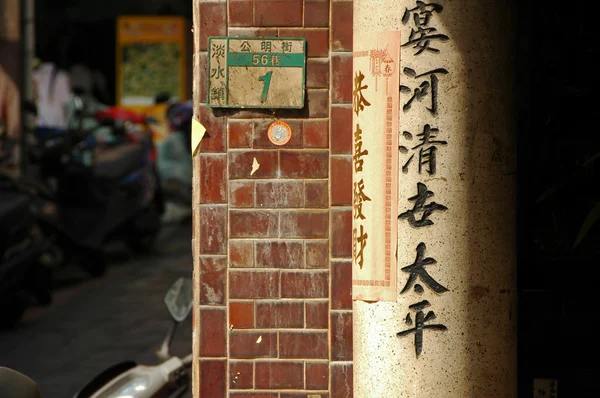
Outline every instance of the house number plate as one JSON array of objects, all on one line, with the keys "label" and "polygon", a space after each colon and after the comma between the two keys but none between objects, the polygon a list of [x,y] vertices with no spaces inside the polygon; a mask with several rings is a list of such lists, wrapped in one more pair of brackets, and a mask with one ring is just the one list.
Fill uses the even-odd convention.
[{"label": "house number plate", "polygon": [[257,38],[235,37],[208,37],[207,103],[210,107],[229,108],[288,108],[299,109],[304,107],[305,93],[306,43],[304,38]]}]

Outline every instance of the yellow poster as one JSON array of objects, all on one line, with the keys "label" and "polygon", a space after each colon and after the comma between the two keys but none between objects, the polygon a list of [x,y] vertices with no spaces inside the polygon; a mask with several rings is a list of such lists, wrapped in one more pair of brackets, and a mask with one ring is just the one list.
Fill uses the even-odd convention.
[{"label": "yellow poster", "polygon": [[397,301],[397,247],[398,225],[397,219],[398,173],[398,154],[400,35],[397,31],[376,33],[354,33],[353,69],[353,237],[353,299],[367,301]]},{"label": "yellow poster", "polygon": [[165,105],[155,105],[154,101],[157,94],[168,93],[172,98],[182,100],[186,98],[186,63],[185,40],[185,19],[180,17],[162,17],[124,16],[118,18],[117,31],[117,104],[138,112],[153,116],[159,121],[159,129],[157,141],[162,140],[168,132],[164,114],[166,109]]}]

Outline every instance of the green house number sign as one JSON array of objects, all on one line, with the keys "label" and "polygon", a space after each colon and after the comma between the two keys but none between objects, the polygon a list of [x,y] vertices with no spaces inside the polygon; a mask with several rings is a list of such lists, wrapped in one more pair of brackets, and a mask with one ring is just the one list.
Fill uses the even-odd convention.
[{"label": "green house number sign", "polygon": [[292,108],[299,109],[304,107],[305,93],[306,43],[304,38],[256,38],[234,37],[208,37],[207,103],[210,107],[231,108]]}]

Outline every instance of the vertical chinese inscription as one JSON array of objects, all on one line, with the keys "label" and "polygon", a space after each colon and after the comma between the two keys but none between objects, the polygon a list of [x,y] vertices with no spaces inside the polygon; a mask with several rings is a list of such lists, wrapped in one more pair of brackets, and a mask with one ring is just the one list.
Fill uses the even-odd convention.
[{"label": "vertical chinese inscription", "polygon": [[221,105],[226,103],[227,99],[227,78],[226,74],[227,68],[227,50],[228,44],[226,39],[212,39],[209,48],[210,66],[208,71],[209,86],[207,91],[208,103]]},{"label": "vertical chinese inscription", "polygon": [[398,148],[399,74],[400,32],[382,32],[378,33],[355,33],[354,42],[352,86],[353,142],[352,162],[353,166],[352,254],[353,260],[353,298],[368,301],[397,301],[396,253],[397,237],[397,215],[393,208],[397,202]]},{"label": "vertical chinese inscription", "polygon": [[[445,265],[443,259],[437,260],[435,242],[426,242],[426,235],[416,231],[436,227],[436,220],[449,210],[447,206],[433,200],[435,194],[428,181],[445,180],[441,178],[434,178],[439,172],[438,156],[448,149],[449,143],[442,126],[438,126],[439,112],[444,107],[439,96],[445,77],[449,72],[444,64],[443,43],[451,39],[438,30],[439,16],[445,9],[440,4],[415,1],[413,7],[406,7],[402,20],[404,40],[402,46],[409,55],[403,64],[399,85],[401,114],[409,115],[416,112],[417,117],[408,117],[412,122],[400,135],[398,149],[400,166],[407,182],[399,203],[398,224],[409,237],[399,250],[403,251],[401,258],[414,258],[411,264],[400,264],[403,282],[400,294],[406,297],[408,310],[403,320],[407,328],[397,333],[400,338],[412,337],[416,358],[420,357],[424,350],[427,337],[449,330],[443,319],[439,319],[434,310],[436,296],[450,293],[450,288],[436,276],[436,271]],[[434,66],[424,71],[408,66],[409,60],[428,56],[427,64]],[[419,238],[415,241],[410,240],[412,236]]]}]

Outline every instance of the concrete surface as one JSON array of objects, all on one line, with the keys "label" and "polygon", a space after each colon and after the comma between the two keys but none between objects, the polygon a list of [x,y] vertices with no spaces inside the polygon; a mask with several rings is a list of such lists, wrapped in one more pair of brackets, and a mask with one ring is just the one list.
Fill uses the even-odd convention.
[{"label": "concrete surface", "polygon": [[[105,276],[98,279],[91,279],[73,265],[57,271],[55,278],[59,287],[54,296],[54,302],[50,307],[30,309],[15,330],[0,333],[0,366],[7,366],[26,374],[38,382],[44,398],[61,398],[70,397],[97,374],[113,364],[125,360],[134,360],[142,364],[152,365],[158,363],[154,352],[159,348],[171,322],[163,303],[163,296],[174,280],[181,276],[192,276],[191,237],[191,224],[163,227],[155,253],[144,256],[116,259]],[[176,335],[173,346],[173,353],[182,356],[191,353],[191,315],[181,326]]]}]

